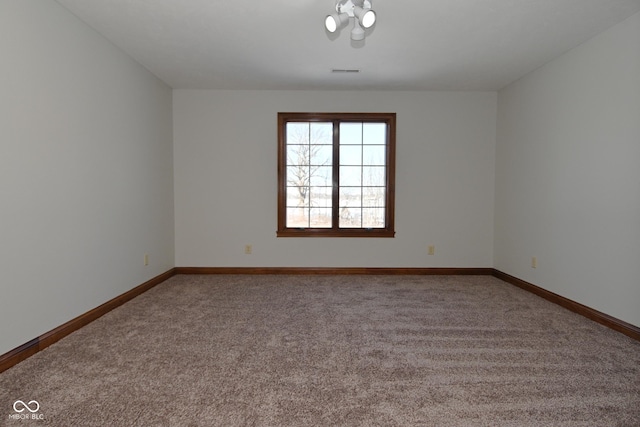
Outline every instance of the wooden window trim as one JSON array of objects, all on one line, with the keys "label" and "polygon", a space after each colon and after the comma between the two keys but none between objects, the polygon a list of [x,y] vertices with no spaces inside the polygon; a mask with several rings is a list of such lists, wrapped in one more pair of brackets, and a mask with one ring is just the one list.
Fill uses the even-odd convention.
[{"label": "wooden window trim", "polygon": [[[282,113],[278,114],[278,220],[277,237],[370,237],[391,238],[395,236],[395,174],[396,138],[396,113]],[[286,175],[287,165],[285,123],[296,121],[301,122],[350,122],[386,122],[388,129],[388,137],[386,157],[386,165],[387,170],[386,183],[385,228],[339,228],[335,220],[332,228],[286,228]],[[338,210],[336,185],[338,181],[334,175],[333,184],[334,188],[333,195],[334,199],[332,205],[333,209]],[[336,150],[334,150],[334,165],[338,164],[336,157]],[[334,144],[337,137],[334,133]]]}]

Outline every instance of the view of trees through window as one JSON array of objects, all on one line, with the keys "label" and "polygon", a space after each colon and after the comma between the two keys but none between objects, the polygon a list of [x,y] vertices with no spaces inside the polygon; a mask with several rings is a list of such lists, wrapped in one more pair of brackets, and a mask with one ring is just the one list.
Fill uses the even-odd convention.
[{"label": "view of trees through window", "polygon": [[386,121],[363,120],[291,121],[284,122],[283,149],[286,156],[284,168],[285,176],[280,188],[285,190],[285,201],[284,229],[387,229],[388,177],[388,125]]},{"label": "view of trees through window", "polygon": [[333,123],[293,122],[287,124],[287,170],[286,174],[287,190],[287,227],[300,228],[332,228],[332,195],[333,181],[332,177],[333,163]]},{"label": "view of trees through window", "polygon": [[[385,186],[386,170],[385,163],[386,125],[382,123],[340,123],[339,160],[339,228],[381,228],[385,226]],[[287,227],[302,228],[332,228],[333,152],[333,123],[311,122],[293,122],[287,124]]]}]

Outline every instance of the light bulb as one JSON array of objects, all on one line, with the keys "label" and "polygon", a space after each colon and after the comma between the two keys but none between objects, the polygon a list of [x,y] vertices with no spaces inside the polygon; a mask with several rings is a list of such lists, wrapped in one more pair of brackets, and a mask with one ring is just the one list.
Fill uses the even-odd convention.
[{"label": "light bulb", "polygon": [[325,20],[325,26],[328,31],[332,33],[336,31],[337,29],[337,23],[333,16],[332,15],[328,15]]},{"label": "light bulb", "polygon": [[328,15],[325,19],[325,27],[328,31],[332,33],[336,31],[337,29],[341,27],[347,22],[349,18],[348,14],[344,13],[336,13]]},{"label": "light bulb", "polygon": [[376,16],[375,12],[371,9],[364,9],[357,5],[354,9],[354,14],[359,20],[362,27],[366,28],[370,28],[374,24],[376,20]]}]

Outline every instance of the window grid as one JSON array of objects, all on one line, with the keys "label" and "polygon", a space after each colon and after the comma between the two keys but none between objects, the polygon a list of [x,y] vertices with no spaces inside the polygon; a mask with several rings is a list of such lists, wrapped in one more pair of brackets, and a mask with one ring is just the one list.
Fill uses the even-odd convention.
[{"label": "window grid", "polygon": [[[356,162],[353,153],[349,159],[341,158],[339,163],[341,172],[345,169],[353,169],[358,168],[359,174],[358,185],[343,185],[342,174],[340,180],[339,228],[384,228],[385,224],[384,211],[384,201],[367,205],[366,200],[371,198],[370,194],[376,194],[370,190],[375,188],[365,175],[365,170],[372,171],[378,169],[382,169],[383,182],[386,181],[386,161],[374,160],[365,158],[366,148],[384,146],[386,139],[376,144],[372,143],[365,135],[365,130],[369,124],[365,123],[349,123],[344,126],[354,128],[358,125],[359,131],[355,141],[341,139],[339,143],[339,150],[341,155],[350,151],[359,155]],[[352,196],[348,197],[350,192]]]}]

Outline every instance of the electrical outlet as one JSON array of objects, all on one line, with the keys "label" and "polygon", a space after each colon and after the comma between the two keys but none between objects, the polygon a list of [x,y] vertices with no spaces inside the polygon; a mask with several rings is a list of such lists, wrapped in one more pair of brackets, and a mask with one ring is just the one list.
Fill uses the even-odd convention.
[{"label": "electrical outlet", "polygon": [[434,255],[435,253],[435,246],[433,245],[429,245],[428,248],[428,255]]},{"label": "electrical outlet", "polygon": [[144,266],[148,266],[149,264],[149,256],[150,255],[146,254],[144,256]]},{"label": "electrical outlet", "polygon": [[537,261],[537,257],[533,256],[535,257],[532,257],[531,262],[531,267],[533,268],[537,268],[538,263]]},{"label": "electrical outlet", "polygon": [[248,254],[252,254],[252,245],[245,245],[244,249],[244,253],[248,255]]}]

